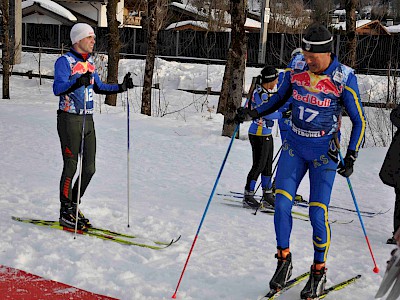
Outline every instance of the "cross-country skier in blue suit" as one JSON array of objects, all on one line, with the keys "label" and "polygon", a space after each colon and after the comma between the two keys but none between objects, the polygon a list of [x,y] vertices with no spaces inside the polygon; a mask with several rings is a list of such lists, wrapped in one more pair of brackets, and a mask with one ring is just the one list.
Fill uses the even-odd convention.
[{"label": "cross-country skier in blue suit", "polygon": [[[291,210],[298,186],[308,169],[310,182],[309,213],[313,231],[314,258],[308,282],[301,292],[301,299],[317,298],[323,292],[326,280],[326,260],[331,238],[331,231],[328,221],[328,209],[336,171],[344,177],[351,176],[358,151],[363,141],[366,122],[359,94],[357,79],[352,68],[340,63],[335,55],[331,52],[333,38],[325,26],[314,24],[307,29],[302,41],[303,53],[294,57],[285,71],[283,80],[277,92],[268,103],[261,105],[254,110],[240,108],[236,117],[240,122],[247,115],[256,118],[273,112],[285,104],[286,100],[291,96],[293,100],[291,129],[288,133],[278,164],[276,183],[276,199],[274,220],[277,244],[277,268],[270,282],[270,287],[272,292],[282,289],[291,276],[292,264],[292,257],[289,246],[292,223]],[[344,165],[338,162],[338,152],[335,142],[340,136],[340,128],[343,108],[345,108],[353,125]]]}]

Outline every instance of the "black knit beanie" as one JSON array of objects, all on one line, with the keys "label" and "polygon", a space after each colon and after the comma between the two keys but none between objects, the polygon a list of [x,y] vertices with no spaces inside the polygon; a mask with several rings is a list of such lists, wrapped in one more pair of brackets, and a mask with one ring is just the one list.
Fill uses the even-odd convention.
[{"label": "black knit beanie", "polygon": [[261,74],[260,77],[261,83],[268,83],[273,81],[277,78],[279,74],[277,70],[274,67],[270,66],[266,66],[261,70]]},{"label": "black knit beanie", "polygon": [[302,40],[302,48],[304,51],[316,53],[323,53],[332,52],[332,44],[333,38],[331,34],[325,26],[318,24],[313,24],[306,29],[306,32]]}]

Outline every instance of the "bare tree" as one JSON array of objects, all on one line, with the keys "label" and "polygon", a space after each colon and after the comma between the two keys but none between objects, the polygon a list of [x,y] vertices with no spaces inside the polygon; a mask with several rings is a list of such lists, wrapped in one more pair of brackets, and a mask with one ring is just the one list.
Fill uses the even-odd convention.
[{"label": "bare tree", "polygon": [[157,40],[158,32],[162,25],[167,9],[167,4],[166,0],[148,0],[147,12],[148,32],[147,47],[148,45],[147,51],[144,75],[142,95],[141,113],[146,115],[151,116],[151,96],[152,82],[154,70],[155,58],[157,47]]},{"label": "bare tree", "polygon": [[12,53],[11,49],[10,34],[9,36],[10,27],[9,4],[9,0],[1,0],[2,23],[2,27],[3,31],[2,38],[3,49],[2,56],[3,81],[3,86],[2,84],[3,92],[2,99],[10,99],[9,85],[10,81],[11,71],[10,73],[11,59],[11,53]]},{"label": "bare tree", "polygon": [[190,2],[193,6],[197,8],[200,13],[207,15],[206,19],[208,23],[208,30],[213,31],[219,31],[226,26],[225,14],[229,9],[229,1],[225,0],[191,0]]},{"label": "bare tree", "polygon": [[237,108],[241,107],[243,88],[243,82],[245,66],[245,57],[247,49],[247,38],[245,32],[244,26],[247,16],[247,0],[231,0],[230,4],[231,20],[231,46],[229,50],[229,54],[227,64],[225,68],[225,73],[229,72],[229,75],[224,75],[224,79],[229,78],[230,81],[228,95],[226,102],[222,135],[231,137],[236,126],[230,122],[228,122],[234,118]]},{"label": "bare tree", "polygon": [[347,37],[346,46],[346,54],[344,58],[344,63],[349,66],[353,68],[355,67],[356,63],[357,36],[356,33],[356,7],[358,3],[358,0],[346,0],[345,8],[346,12],[346,39]]},{"label": "bare tree", "polygon": [[329,11],[333,9],[332,4],[330,1],[322,0],[315,0],[314,3],[314,7],[313,11],[312,16],[311,16],[314,22],[316,22],[327,25],[330,22],[329,17]]},{"label": "bare tree", "polygon": [[305,28],[310,24],[310,13],[307,9],[306,11],[304,3],[302,0],[270,0],[271,16],[270,21],[268,27],[268,32],[287,33],[302,33]]},{"label": "bare tree", "polygon": [[[108,62],[107,83],[118,83],[118,75],[119,53],[121,45],[118,28],[119,23],[117,20],[117,5],[120,0],[109,0],[107,4],[107,11],[108,35]],[[105,103],[112,106],[116,106],[117,98],[116,93],[111,95],[106,95]]]}]

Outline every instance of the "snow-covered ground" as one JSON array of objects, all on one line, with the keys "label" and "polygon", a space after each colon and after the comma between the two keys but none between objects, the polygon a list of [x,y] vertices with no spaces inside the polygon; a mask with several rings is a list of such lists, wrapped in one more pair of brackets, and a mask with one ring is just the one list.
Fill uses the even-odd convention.
[{"label": "snow-covered ground", "polygon": [[[122,299],[169,299],[173,294],[191,246],[230,140],[221,136],[223,116],[215,114],[218,97],[195,95],[175,90],[179,88],[204,89],[209,86],[218,91],[223,77],[223,66],[212,66],[172,63],[159,60],[156,78],[162,86],[161,94],[154,90],[154,104],[158,103],[160,111],[180,111],[161,117],[149,117],[138,114],[141,91],[137,88],[118,97],[118,107],[110,107],[98,104],[103,98],[99,97],[94,118],[97,135],[97,171],[82,201],[81,209],[95,226],[165,240],[183,235],[178,243],[164,250],[158,251],[132,246],[121,245],[91,237],[79,236],[75,239],[69,233],[14,222],[11,216],[57,219],[59,210],[58,189],[62,165],[61,153],[56,128],[56,114],[58,99],[52,94],[52,81],[24,78],[15,76],[11,78],[11,100],[0,100],[0,264],[17,268],[95,292]],[[265,293],[276,266],[273,218],[265,214],[252,215],[251,211],[228,206],[221,196],[214,195],[177,295],[177,299],[255,299]],[[363,278],[350,287],[330,295],[326,299],[373,299],[383,275],[386,262],[393,247],[385,244],[386,240],[392,234],[394,191],[380,182],[378,175],[387,148],[365,148],[360,151],[351,180],[360,209],[375,211],[391,209],[385,214],[363,219],[376,260],[381,270],[379,274],[372,273],[373,263],[357,215],[331,210],[330,220],[355,220],[350,224],[331,224],[332,240],[328,258],[328,286],[361,273]],[[251,150],[244,123],[241,132],[241,139],[235,140],[215,192],[242,191],[251,163]],[[291,243],[294,265],[293,276],[305,272],[312,262],[313,254],[310,223],[294,219]],[[333,190],[331,205],[355,208],[345,179],[338,175]],[[130,228],[127,227],[127,115],[125,105],[127,97],[131,103],[130,200]],[[127,70],[137,74],[133,81],[139,86],[142,76],[144,61],[122,60],[120,70],[120,81]],[[16,71],[37,70],[37,60],[25,52],[22,65],[14,67]],[[42,74],[51,74],[56,55],[42,55]],[[298,299],[302,284],[282,295],[280,299]],[[298,191],[307,199],[309,185],[306,177]],[[246,71],[246,83],[261,70],[249,67]],[[280,146],[280,138],[274,132],[276,152]],[[307,209],[295,207],[295,210],[307,213]]]}]

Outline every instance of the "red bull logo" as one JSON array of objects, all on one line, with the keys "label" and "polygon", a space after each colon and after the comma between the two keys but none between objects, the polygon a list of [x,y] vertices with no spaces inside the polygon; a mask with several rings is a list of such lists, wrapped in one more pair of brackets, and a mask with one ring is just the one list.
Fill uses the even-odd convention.
[{"label": "red bull logo", "polygon": [[71,75],[78,74],[84,74],[89,71],[90,73],[94,73],[95,70],[95,66],[92,64],[91,64],[86,61],[87,62],[77,62],[72,68],[72,70]]},{"label": "red bull logo", "polygon": [[315,88],[325,94],[332,94],[338,97],[339,97],[342,91],[342,87],[340,87],[340,92],[334,83],[333,83],[328,77],[321,80],[319,80],[315,86]]},{"label": "red bull logo", "polygon": [[338,88],[332,81],[329,76],[325,75],[316,75],[309,71],[299,73],[292,73],[291,78],[291,83],[303,87],[307,90],[313,93],[323,93],[327,95],[331,94],[337,96],[335,97],[340,97],[343,87]]},{"label": "red bull logo", "polygon": [[307,71],[305,72],[298,73],[296,74],[292,74],[291,79],[291,83],[294,83],[299,86],[305,86],[309,87],[311,84],[311,77],[309,72]]}]

